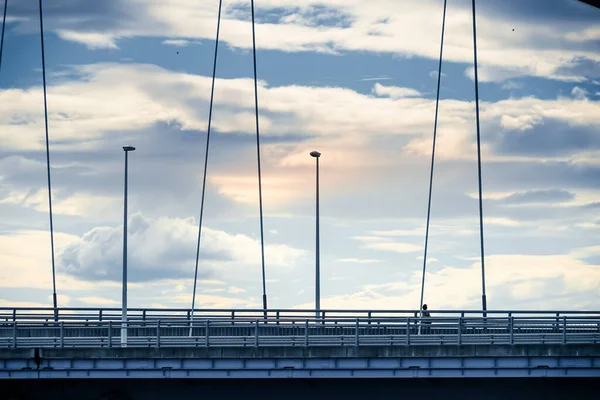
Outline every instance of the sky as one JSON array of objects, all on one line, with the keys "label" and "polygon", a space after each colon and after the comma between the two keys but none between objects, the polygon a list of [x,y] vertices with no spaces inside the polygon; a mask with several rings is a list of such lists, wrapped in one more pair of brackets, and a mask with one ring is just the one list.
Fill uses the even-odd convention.
[{"label": "sky", "polygon": [[[309,151],[320,150],[321,307],[325,309],[419,309],[443,4],[443,0],[257,0],[255,4],[266,280],[269,308],[314,308],[315,287],[315,161]],[[191,305],[218,6],[218,0],[53,0],[44,4],[44,31],[58,303],[62,307],[119,307],[121,300],[124,145],[137,146],[129,158],[129,307],[187,307]],[[600,301],[600,10],[574,0],[508,0],[476,3],[487,309],[599,310]],[[196,308],[260,308],[262,304],[261,261],[250,0],[223,0],[197,291]],[[51,306],[53,300],[38,0],[9,0],[0,77],[0,306]],[[482,306],[471,0],[448,0],[424,302],[432,309],[477,309]]]}]

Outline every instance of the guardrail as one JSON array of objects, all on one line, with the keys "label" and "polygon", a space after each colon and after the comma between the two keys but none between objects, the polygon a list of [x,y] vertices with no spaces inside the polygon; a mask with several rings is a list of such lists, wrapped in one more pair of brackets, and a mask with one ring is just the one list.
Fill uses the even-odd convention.
[{"label": "guardrail", "polygon": [[[145,321],[179,319],[188,320],[201,318],[224,319],[248,318],[275,319],[287,318],[306,319],[313,319],[316,314],[315,310],[301,309],[271,309],[267,310],[259,309],[195,309],[193,315],[190,309],[138,308],[127,308],[127,318],[131,321]],[[8,307],[0,307],[0,322],[35,321],[121,321],[121,308],[60,308],[56,310],[50,307],[42,308]],[[557,318],[583,316],[600,318],[600,311],[570,311],[548,310],[537,311],[527,310],[488,310],[484,313],[480,310],[428,310],[432,315],[452,317],[473,317],[477,316],[496,317],[548,317],[553,316]],[[395,318],[419,317],[419,310],[332,310],[320,310],[319,319],[324,321],[333,319],[346,318],[354,319]]]},{"label": "guardrail", "polygon": [[393,317],[349,318],[342,315],[323,318],[271,317],[261,314],[259,318],[235,317],[201,317],[193,319],[176,318],[141,320],[131,318],[124,327],[120,321],[107,320],[20,321],[0,322],[0,347],[21,348],[50,347],[121,347],[121,328],[127,329],[127,347],[202,347],[223,346],[227,347],[266,346],[374,346],[389,345],[393,346],[495,344],[600,344],[600,316],[548,315],[544,316],[458,317],[439,316],[426,318],[397,316]]}]

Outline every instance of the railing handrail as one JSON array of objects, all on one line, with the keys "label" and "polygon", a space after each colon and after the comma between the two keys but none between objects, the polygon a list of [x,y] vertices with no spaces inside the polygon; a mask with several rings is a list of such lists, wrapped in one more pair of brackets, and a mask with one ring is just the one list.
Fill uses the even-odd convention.
[{"label": "railing handrail", "polygon": [[[452,310],[428,310],[430,314],[444,314],[479,315],[483,314],[490,315],[541,315],[555,316],[570,315],[600,315],[600,311],[572,310],[483,310],[456,309]],[[315,310],[309,309],[267,309],[269,310],[249,308],[250,309],[194,309],[194,316],[204,314],[223,314],[230,315],[241,314],[294,315],[315,314]],[[349,309],[344,310],[336,309],[325,309],[320,311],[321,315],[328,317],[338,315],[369,315],[373,316],[385,314],[398,315],[418,315],[420,310],[371,310]],[[25,316],[33,316],[37,314],[41,317],[47,315],[54,317],[54,308],[50,307],[0,307],[0,317]],[[92,315],[104,314],[108,315],[121,313],[121,308],[113,307],[63,307],[58,309],[58,315],[75,315],[88,313]],[[128,308],[128,313],[135,315],[161,314],[174,315],[180,314],[191,315],[191,309],[183,308]]]},{"label": "railing handrail", "polygon": [[316,318],[314,314],[309,317],[303,316],[291,317],[237,316],[233,318],[213,317],[193,319],[178,318],[131,319],[123,323],[111,319],[90,321],[84,318],[59,321],[30,320],[26,318],[0,322],[0,347],[26,348],[43,347],[120,347],[119,331],[131,332],[126,345],[135,347],[196,346],[325,346],[427,345],[496,344],[596,344],[600,343],[600,316],[514,316],[507,317],[455,316],[422,317],[409,315],[389,317],[362,316],[333,318]]},{"label": "railing handrail", "polygon": [[[600,316],[562,316],[558,318],[554,316],[531,316],[493,317],[467,316],[463,317],[455,316],[433,316],[429,317],[411,316],[376,317],[352,316],[319,318],[299,316],[300,317],[286,316],[275,317],[271,316],[266,317],[262,316],[238,316],[233,317],[219,316],[199,316],[193,319],[196,321],[207,320],[227,323],[259,320],[277,323],[290,322],[303,322],[307,320],[322,322],[353,322],[357,320],[371,323],[384,322],[400,322],[408,320],[421,320],[433,322],[454,322],[460,319],[464,322],[478,322],[482,321],[487,323],[500,322],[504,323],[510,320],[533,323],[555,323],[566,318],[569,321],[579,321],[583,322],[594,321],[600,321]],[[121,316],[111,316],[112,318],[104,318],[101,320],[79,317],[75,315],[74,318],[68,318],[62,322],[72,323],[83,322],[104,322],[103,320],[121,321]],[[128,320],[133,322],[142,321],[153,321],[190,322],[189,318],[166,317],[161,318],[128,318]],[[57,323],[62,321],[41,321],[34,319],[30,320],[23,318],[28,323],[35,322],[46,323],[55,322]],[[7,322],[0,319],[0,323]]]},{"label": "railing handrail", "polygon": [[[495,310],[461,309],[429,309],[428,312],[445,313],[504,313],[524,313],[547,314],[553,313],[590,314],[600,314],[599,310],[536,310],[502,309]],[[421,310],[409,309],[321,309],[320,313],[419,313]],[[261,308],[249,308],[227,309],[216,308],[212,309],[196,308],[193,313],[202,312],[249,312],[264,313],[265,310]],[[121,312],[121,307],[59,307],[59,311],[110,311]],[[182,312],[190,312],[191,308],[149,308],[129,307],[127,311],[141,312],[145,311]],[[20,311],[31,310],[54,311],[53,307],[5,307],[0,307],[0,312],[16,310]],[[284,312],[315,313],[315,309],[277,308],[267,309],[268,313]]]},{"label": "railing handrail", "polygon": [[[495,326],[504,327],[511,325],[533,326],[551,326],[565,323],[570,326],[591,325],[596,326],[600,332],[600,317],[580,318],[582,317],[540,318],[517,317],[507,318],[481,317],[409,317],[387,318],[366,318],[362,317],[326,320],[313,317],[311,318],[276,318],[237,317],[233,319],[221,318],[176,319],[172,318],[143,320],[131,319],[127,321],[127,325],[145,325],[152,326],[158,324],[180,324],[184,326],[194,325],[210,321],[212,325],[217,324],[228,326],[234,325],[239,326],[245,323],[252,324],[258,321],[262,325],[269,325],[280,326],[284,324],[290,325],[295,323],[299,326],[306,322],[320,325],[328,328],[338,326],[350,326],[356,322],[373,327],[380,326],[395,326],[407,322],[427,322],[432,326],[455,326],[459,323],[463,325],[491,327]],[[102,321],[98,320],[38,321],[0,321],[0,326],[15,325],[26,327],[62,325],[67,326],[107,325],[116,321],[112,320]]]}]

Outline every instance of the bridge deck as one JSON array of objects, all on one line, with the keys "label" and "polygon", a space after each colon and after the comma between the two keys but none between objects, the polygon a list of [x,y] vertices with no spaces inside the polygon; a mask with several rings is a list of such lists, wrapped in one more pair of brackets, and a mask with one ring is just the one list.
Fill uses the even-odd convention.
[{"label": "bridge deck", "polygon": [[51,378],[55,379],[94,378],[116,379],[131,378],[367,378],[560,377],[600,377],[600,312],[569,312],[489,311],[484,315],[479,311],[435,311],[433,317],[419,318],[415,311],[327,311],[316,314],[314,310],[203,310],[194,315],[188,310],[131,310],[125,323],[120,320],[119,309],[61,309],[56,315],[52,309],[0,309],[0,379]]}]

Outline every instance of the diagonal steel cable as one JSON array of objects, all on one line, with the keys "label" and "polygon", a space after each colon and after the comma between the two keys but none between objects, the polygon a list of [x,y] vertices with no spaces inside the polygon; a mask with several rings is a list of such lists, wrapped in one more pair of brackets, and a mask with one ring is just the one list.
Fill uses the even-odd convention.
[{"label": "diagonal steel cable", "polygon": [[425,238],[421,288],[419,308],[421,311],[420,315],[422,316],[422,309],[424,294],[425,277],[426,271],[428,246],[432,195],[435,156],[437,133],[440,92],[442,63],[443,59],[443,52],[446,16],[447,4],[447,0],[444,0],[443,11],[440,52],[438,68],[437,85],[437,89],[434,124],[432,152],[430,173],[428,201]]},{"label": "diagonal steel cable", "polygon": [[260,156],[260,141],[259,118],[258,90],[257,83],[257,67],[255,31],[255,17],[254,0],[251,0],[252,35],[253,49],[254,79],[255,110],[256,130],[257,159],[258,171],[259,206],[260,220],[261,259],[262,273],[263,305],[266,314],[267,306],[266,282],[265,261],[264,238],[263,208],[262,193],[261,159]]},{"label": "diagonal steel cable", "polygon": [[53,303],[55,315],[55,320],[58,320],[58,312],[56,288],[55,257],[54,235],[53,224],[52,194],[51,187],[51,178],[49,142],[48,116],[47,105],[46,73],[44,39],[43,16],[42,0],[39,0],[39,8],[40,30],[41,45],[43,88],[45,122],[45,137],[46,149],[47,171],[48,198],[49,208],[50,233],[51,247],[52,278],[53,288]]},{"label": "diagonal steel cable", "polygon": [[217,60],[221,17],[222,4],[222,0],[219,0],[218,15],[216,35],[215,44],[212,79],[208,121],[203,175],[203,179],[201,199],[201,204],[198,228],[198,233],[196,253],[194,278],[192,302],[191,313],[191,320],[193,320],[194,314],[199,262],[199,258],[201,242],[203,216],[204,210],[207,172],[212,119],[215,83],[216,77]]}]

